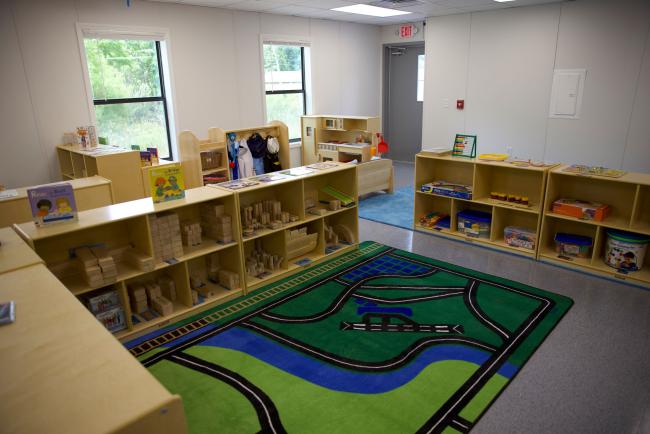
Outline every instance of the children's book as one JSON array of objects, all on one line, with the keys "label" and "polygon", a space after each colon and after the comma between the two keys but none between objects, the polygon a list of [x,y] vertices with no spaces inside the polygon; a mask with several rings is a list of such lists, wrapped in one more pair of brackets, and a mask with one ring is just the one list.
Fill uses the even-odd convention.
[{"label": "children's book", "polygon": [[15,301],[10,301],[5,303],[0,303],[0,325],[10,324],[15,321]]},{"label": "children's book", "polygon": [[158,149],[154,147],[148,147],[146,152],[149,152],[150,156],[150,161],[151,165],[158,165],[159,163]]},{"label": "children's book", "polygon": [[27,194],[31,208],[33,218],[37,226],[73,221],[77,221],[77,210],[72,185],[68,183],[62,183],[32,188],[27,190]]},{"label": "children's book", "polygon": [[164,202],[184,198],[185,194],[184,178],[180,163],[173,163],[154,167],[149,170],[150,178],[151,193],[154,203]]}]

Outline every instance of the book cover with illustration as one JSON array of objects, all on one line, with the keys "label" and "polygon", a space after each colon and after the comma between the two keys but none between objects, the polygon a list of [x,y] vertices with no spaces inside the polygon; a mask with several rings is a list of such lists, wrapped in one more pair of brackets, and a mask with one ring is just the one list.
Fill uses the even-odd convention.
[{"label": "book cover with illustration", "polygon": [[176,163],[155,167],[149,170],[150,178],[151,193],[154,203],[166,202],[172,200],[181,199],[185,197],[185,190],[183,173],[180,163]]},{"label": "book cover with illustration", "polygon": [[28,189],[27,193],[34,221],[39,226],[55,223],[59,223],[77,220],[77,210],[72,185],[68,183],[62,183]]}]

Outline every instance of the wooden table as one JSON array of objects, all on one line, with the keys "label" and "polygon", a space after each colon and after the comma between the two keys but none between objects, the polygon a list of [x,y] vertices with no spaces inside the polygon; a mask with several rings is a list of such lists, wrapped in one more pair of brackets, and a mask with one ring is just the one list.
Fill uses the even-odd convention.
[{"label": "wooden table", "polygon": [[43,265],[34,265],[0,275],[0,301],[16,301],[16,322],[0,327],[0,367],[2,374],[0,385],[0,418],[3,433],[93,434],[98,433],[145,434],[149,433],[182,434],[187,432],[181,398],[171,394],[134,358],[113,337]]}]

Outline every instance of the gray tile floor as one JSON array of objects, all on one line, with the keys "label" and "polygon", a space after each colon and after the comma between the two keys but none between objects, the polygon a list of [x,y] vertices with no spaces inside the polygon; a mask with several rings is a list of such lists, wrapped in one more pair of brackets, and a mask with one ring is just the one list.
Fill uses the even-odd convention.
[{"label": "gray tile floor", "polygon": [[[511,383],[472,430],[472,434],[540,433],[597,433],[650,434],[650,291],[641,289],[519,257],[443,238],[360,219],[360,241],[371,240],[426,256],[517,281],[571,297],[574,305]],[[412,164],[395,163],[395,188],[412,184]]]}]

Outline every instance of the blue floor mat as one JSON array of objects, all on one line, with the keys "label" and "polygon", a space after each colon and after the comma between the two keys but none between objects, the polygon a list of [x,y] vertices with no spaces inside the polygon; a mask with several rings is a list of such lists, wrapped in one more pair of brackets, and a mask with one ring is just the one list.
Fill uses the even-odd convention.
[{"label": "blue floor mat", "polygon": [[396,189],[393,194],[376,194],[365,199],[359,202],[359,217],[365,219],[407,229],[413,229],[413,218],[414,190],[412,186]]}]

